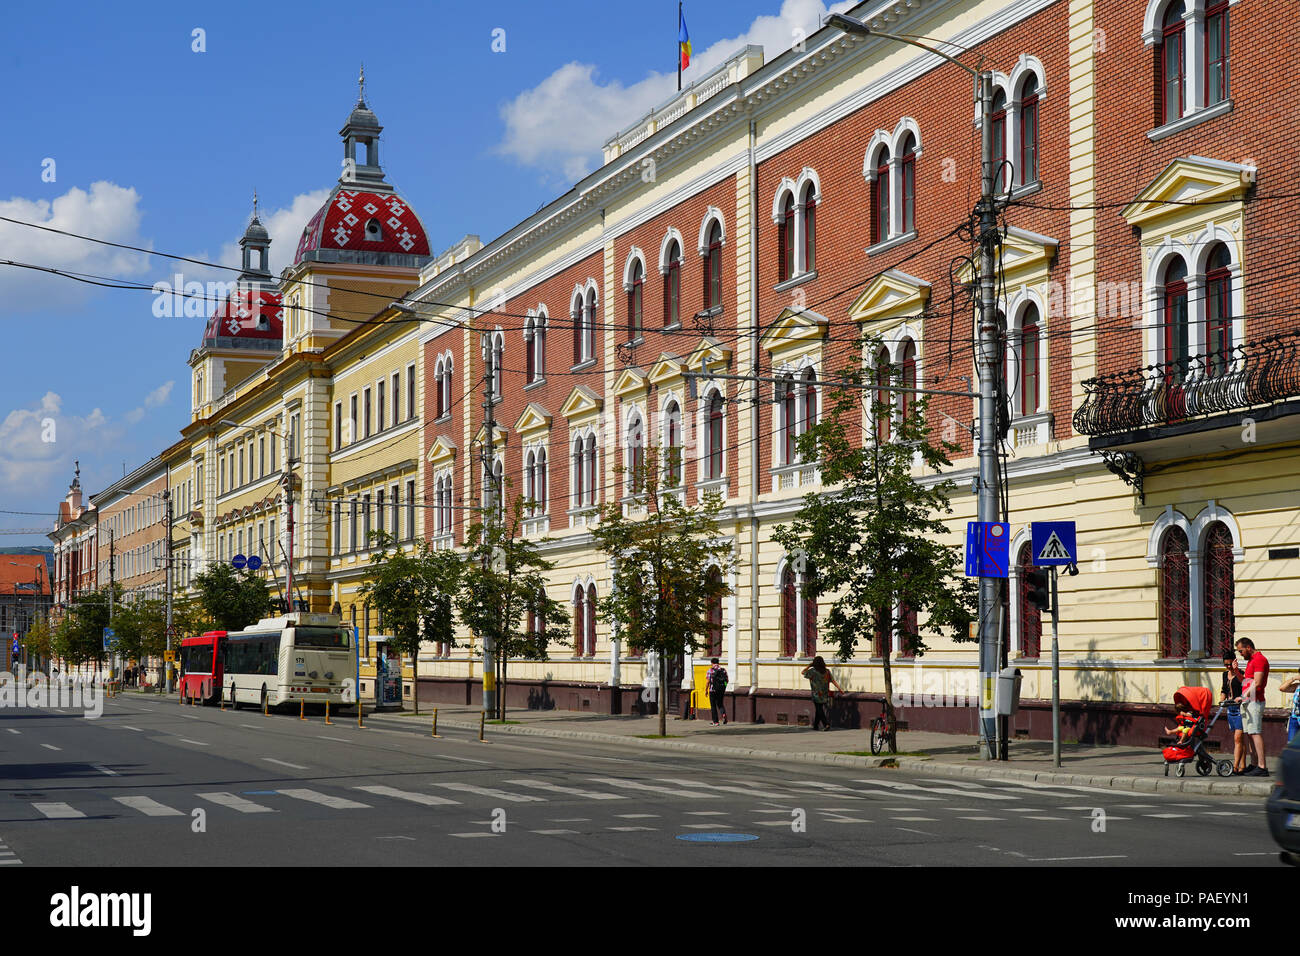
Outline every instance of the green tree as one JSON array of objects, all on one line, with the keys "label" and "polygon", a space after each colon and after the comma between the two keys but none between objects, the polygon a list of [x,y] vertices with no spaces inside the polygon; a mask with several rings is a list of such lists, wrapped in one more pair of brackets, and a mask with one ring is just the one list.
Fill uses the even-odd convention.
[{"label": "green tree", "polygon": [[413,550],[405,550],[389,533],[372,532],[371,538],[378,551],[371,555],[372,573],[357,591],[376,608],[392,634],[394,649],[411,657],[416,691],[413,702],[414,710],[418,715],[418,657],[421,643],[427,641],[455,645],[452,601],[458,586],[461,567],[459,559],[451,550],[433,550],[427,541],[419,540]]},{"label": "green tree", "polygon": [[[56,632],[55,642],[61,656],[78,666],[93,661],[98,665],[103,661],[103,630],[110,625],[110,587],[105,587],[79,597],[70,605],[68,614]],[[121,585],[113,584],[114,607],[121,607]]]},{"label": "green tree", "polygon": [[[882,639],[886,712],[894,718],[892,675],[888,650],[889,634],[898,633],[906,649],[918,656],[925,652],[923,632],[969,641],[968,628],[977,615],[976,582],[964,576],[964,556],[960,547],[940,543],[951,534],[940,516],[950,514],[951,481],[919,482],[913,474],[918,462],[935,476],[943,473],[956,446],[948,442],[932,443],[925,419],[926,399],[906,392],[906,415],[899,412],[894,392],[832,386],[822,390],[826,408],[821,420],[798,439],[803,461],[819,460],[824,491],[808,494],[792,525],[776,527],[771,537],[813,570],[804,577],[807,596],[834,595],[825,631],[838,646],[841,661],[852,657],[861,640]],[[840,373],[846,386],[902,380],[897,366],[847,368]],[[864,404],[871,409],[871,424],[893,419],[888,431],[864,424]],[[880,341],[867,337],[865,354],[878,354]],[[910,622],[924,617],[924,623],[913,630]],[[889,747],[895,753],[897,743],[890,735]]]},{"label": "green tree", "polygon": [[705,570],[715,562],[726,571],[732,562],[732,545],[721,540],[717,517],[723,504],[720,496],[710,492],[698,506],[685,506],[677,475],[681,473],[680,449],[670,448],[661,463],[658,449],[647,448],[644,465],[632,474],[631,487],[639,489],[639,500],[644,503],[645,517],[625,517],[623,503],[615,501],[600,508],[599,525],[591,532],[598,548],[613,559],[613,589],[598,605],[602,613],[620,631],[630,648],[655,652],[659,673],[658,723],[660,736],[666,736],[667,659],[701,648],[699,636],[710,632],[710,607],[730,593],[726,573],[710,576]]},{"label": "green tree", "polygon": [[47,665],[53,653],[53,637],[54,629],[50,622],[48,613],[39,613],[26,634],[26,644],[28,656],[29,669],[35,669],[35,661],[44,661]]},{"label": "green tree", "polygon": [[164,601],[149,599],[139,599],[122,605],[114,611],[113,626],[117,638],[118,650],[124,661],[137,660],[142,662],[149,657],[161,656],[166,644],[166,610]]},{"label": "green tree", "polygon": [[194,577],[192,587],[198,603],[217,630],[236,631],[246,628],[268,614],[270,607],[270,594],[267,582],[253,573],[237,570],[225,563],[215,563]]},{"label": "green tree", "polygon": [[547,574],[555,565],[541,556],[536,542],[520,535],[525,508],[534,504],[516,496],[507,516],[490,513],[486,522],[476,522],[467,529],[467,539],[471,544],[463,559],[462,585],[455,599],[462,623],[476,636],[492,642],[496,662],[497,718],[505,720],[508,661],[512,658],[547,661],[549,643],[565,644],[569,617],[565,604],[546,596]]}]

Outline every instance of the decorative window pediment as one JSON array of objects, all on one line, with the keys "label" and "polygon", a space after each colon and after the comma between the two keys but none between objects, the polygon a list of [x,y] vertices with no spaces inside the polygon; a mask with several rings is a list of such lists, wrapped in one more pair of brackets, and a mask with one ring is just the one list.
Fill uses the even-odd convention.
[{"label": "decorative window pediment", "polygon": [[[1004,230],[1002,241],[1002,261],[1001,276],[1004,284],[1008,287],[1047,278],[1047,272],[1056,257],[1059,247],[1059,240],[1015,227],[1009,227]],[[970,284],[974,279],[974,273],[970,264],[965,264],[957,273],[961,282]]]},{"label": "decorative window pediment", "polygon": [[774,357],[820,349],[829,332],[829,321],[826,317],[807,309],[785,308],[760,338],[760,345]]},{"label": "decorative window pediment", "polygon": [[[505,444],[506,438],[509,430],[503,422],[496,422],[494,429],[494,447],[499,447]],[[480,446],[486,444],[487,434],[485,426],[480,426],[473,439],[473,443]]]},{"label": "decorative window pediment", "polygon": [[621,399],[625,399],[629,396],[643,394],[647,384],[647,375],[644,370],[636,367],[630,367],[622,370],[615,381],[612,390],[615,395]]},{"label": "decorative window pediment", "polygon": [[598,416],[603,408],[603,398],[590,388],[584,385],[578,385],[572,391],[561,408],[560,413],[572,426],[586,423],[588,419],[593,419]]},{"label": "decorative window pediment", "polygon": [[537,403],[528,403],[514,427],[515,431],[522,436],[526,436],[531,433],[549,429],[552,419],[550,413]]},{"label": "decorative window pediment", "polygon": [[454,462],[457,452],[457,445],[443,436],[438,436],[426,455],[426,461],[431,463]]},{"label": "decorative window pediment", "polygon": [[849,309],[850,318],[856,323],[877,322],[887,319],[918,316],[924,312],[931,293],[931,284],[895,269],[891,269],[874,278]]},{"label": "decorative window pediment", "polygon": [[1189,221],[1207,219],[1207,213],[1216,218],[1225,211],[1238,212],[1238,208],[1220,200],[1243,199],[1247,189],[1255,182],[1256,168],[1252,166],[1188,155],[1173,161],[1120,213],[1129,224],[1141,228],[1168,223],[1174,225]]},{"label": "decorative window pediment", "polygon": [[685,364],[688,369],[697,370],[701,368],[703,362],[712,370],[719,370],[730,364],[731,352],[725,345],[715,338],[706,336],[702,338],[689,355]]},{"label": "decorative window pediment", "polygon": [[649,381],[656,385],[680,379],[683,371],[683,362],[681,358],[670,353],[662,353],[659,359],[651,368],[647,376]]}]

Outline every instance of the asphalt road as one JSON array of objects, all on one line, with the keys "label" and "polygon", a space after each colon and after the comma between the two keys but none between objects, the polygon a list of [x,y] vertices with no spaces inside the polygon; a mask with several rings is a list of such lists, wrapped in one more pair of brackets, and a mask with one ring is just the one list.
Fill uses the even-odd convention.
[{"label": "asphalt road", "polygon": [[588,742],[499,735],[482,744],[469,731],[445,730],[443,739],[431,739],[426,720],[368,720],[365,730],[346,717],[324,726],[322,717],[195,708],[130,695],[105,702],[103,717],[85,720],[79,711],[0,710],[0,873],[27,866],[360,865],[827,865],[1279,866],[1260,799],[1142,794],[1100,788],[962,781],[900,771],[830,768],[678,753],[657,754]]}]

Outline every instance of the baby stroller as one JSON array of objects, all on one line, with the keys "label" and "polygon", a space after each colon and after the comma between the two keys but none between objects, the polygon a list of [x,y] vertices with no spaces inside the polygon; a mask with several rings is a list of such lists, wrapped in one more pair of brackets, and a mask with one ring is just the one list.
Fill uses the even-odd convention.
[{"label": "baby stroller", "polygon": [[1222,704],[1209,716],[1212,705],[1212,694],[1210,689],[1205,687],[1181,687],[1173,696],[1174,703],[1183,705],[1191,713],[1187,719],[1191,727],[1179,743],[1163,748],[1162,753],[1165,762],[1164,771],[1167,777],[1171,763],[1175,768],[1175,774],[1180,777],[1185,775],[1187,764],[1195,760],[1196,772],[1204,777],[1217,770],[1219,776],[1230,776],[1233,771],[1232,760],[1222,759],[1216,762],[1210,755],[1205,745],[1209,733],[1227,706]]}]

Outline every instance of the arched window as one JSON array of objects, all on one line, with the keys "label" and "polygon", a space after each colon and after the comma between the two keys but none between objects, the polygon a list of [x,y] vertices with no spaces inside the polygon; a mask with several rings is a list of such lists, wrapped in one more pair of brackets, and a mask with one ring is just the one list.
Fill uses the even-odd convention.
[{"label": "arched window", "polygon": [[681,259],[681,247],[674,239],[669,246],[668,255],[667,271],[664,278],[664,327],[676,326],[680,321]]},{"label": "arched window", "polygon": [[574,656],[579,657],[583,656],[585,641],[587,630],[585,620],[586,599],[584,588],[580,584],[575,587],[573,598],[573,638]]},{"label": "arched window", "polygon": [[523,335],[524,339],[526,384],[532,384],[536,379],[536,367],[534,359],[534,339],[536,334],[535,321],[534,317],[530,316],[525,320]]},{"label": "arched window", "polygon": [[792,658],[797,657],[798,613],[798,599],[793,569],[787,564],[782,577],[782,640],[781,657]]},{"label": "arched window", "polygon": [[504,461],[498,457],[493,464],[493,490],[498,521],[503,520],[505,511]]},{"label": "arched window", "polygon": [[708,475],[710,479],[722,478],[724,465],[723,432],[723,399],[719,393],[713,392],[708,401],[706,415],[706,432]]},{"label": "arched window", "polygon": [[816,201],[814,184],[810,182],[806,185],[803,197],[803,223],[804,251],[803,272],[809,272],[815,271],[816,251]]},{"label": "arched window", "polygon": [[[444,403],[443,378],[444,374],[444,365],[442,359],[438,359],[435,368],[435,418],[440,418],[445,414],[446,410]],[[337,412],[341,411],[341,407],[336,406],[336,420],[339,416]]]},{"label": "arched window", "polygon": [[1188,272],[1185,261],[1177,256],[1166,268],[1164,278],[1164,310],[1162,331],[1163,345],[1163,360],[1166,365],[1166,379],[1172,383],[1180,383],[1186,378],[1189,356],[1189,312],[1188,291],[1186,279]]},{"label": "arched window", "polygon": [[906,234],[912,232],[915,228],[915,137],[909,132],[904,138],[900,147],[901,209],[901,231]]},{"label": "arched window", "polygon": [[533,375],[531,381],[537,381],[545,378],[545,347],[547,318],[546,313],[540,310],[535,320],[533,331],[533,347],[531,352]]},{"label": "arched window", "polygon": [[1042,610],[1029,602],[1028,597],[1031,590],[1027,577],[1028,572],[1033,570],[1031,545],[1027,543],[1021,547],[1018,557],[1019,575],[1018,613],[1020,632],[1020,655],[1028,657],[1039,657],[1041,650],[1042,624]]},{"label": "arched window", "polygon": [[886,442],[890,439],[892,423],[892,393],[886,386],[890,385],[891,364],[888,349],[882,347],[876,355],[875,376],[877,388],[874,393],[875,434],[878,442]]},{"label": "arched window", "polygon": [[1205,632],[1205,655],[1217,659],[1232,650],[1235,636],[1233,543],[1230,531],[1223,522],[1214,522],[1206,531],[1203,564],[1204,581],[1203,598],[1203,616]]},{"label": "arched window", "polygon": [[1020,415],[1031,415],[1037,413],[1039,407],[1040,385],[1040,334],[1038,309],[1035,304],[1030,304],[1026,309],[1022,318],[1021,339]]},{"label": "arched window", "polygon": [[722,306],[722,225],[715,219],[711,224],[708,232],[707,247],[705,259],[704,280],[705,285],[704,296],[704,307],[708,309]]},{"label": "arched window", "polygon": [[1031,70],[1026,77],[1020,92],[1019,131],[1020,152],[1019,165],[1019,181],[1022,185],[1037,182],[1039,174],[1038,141],[1039,114],[1038,107],[1039,99],[1036,75]]},{"label": "arched window", "polygon": [[[719,593],[711,595],[708,601],[708,609],[709,631],[707,637],[706,657],[723,657],[723,616],[722,597]],[[714,588],[719,588],[721,584],[721,570],[716,566],[711,566],[707,576],[710,586]]]},{"label": "arched window", "polygon": [[594,584],[590,584],[587,589],[585,622],[586,626],[586,657],[593,657],[596,652],[596,616],[597,594]]},{"label": "arched window", "polygon": [[682,482],[683,467],[682,456],[682,424],[680,410],[675,400],[670,400],[664,410],[664,441],[666,458],[664,468],[664,485],[669,488],[681,486]]},{"label": "arched window", "polygon": [[1212,249],[1207,262],[1206,283],[1206,324],[1208,365],[1207,370],[1210,376],[1219,376],[1231,367],[1232,338],[1231,333],[1232,316],[1231,303],[1231,275],[1229,269],[1231,257],[1226,245],[1219,243]]},{"label": "arched window", "polygon": [[453,371],[453,360],[449,355],[445,361],[444,367],[443,384],[443,415],[449,414],[451,409],[452,381]]},{"label": "arched window", "polygon": [[492,385],[494,397],[498,398],[502,397],[502,376],[504,360],[504,332],[496,332],[492,339]]},{"label": "arched window", "polygon": [[572,458],[573,490],[573,508],[580,508],[584,503],[584,440],[579,436],[574,439]]},{"label": "arched window", "polygon": [[536,479],[536,460],[534,451],[530,450],[525,454],[523,473],[524,478],[525,496],[528,503],[524,513],[530,516],[535,513],[537,496],[535,483]]},{"label": "arched window", "polygon": [[784,456],[781,464],[794,464],[797,454],[797,398],[793,378],[788,374],[780,377],[776,387],[776,397],[781,409],[781,445]]},{"label": "arched window", "polygon": [[1162,536],[1160,548],[1160,652],[1162,658],[1186,658],[1190,648],[1190,622],[1188,540],[1184,530],[1172,526]]},{"label": "arched window", "polygon": [[638,259],[633,264],[628,293],[628,324],[629,340],[635,340],[640,337],[643,326],[643,304],[644,270],[642,262]]},{"label": "arched window", "polygon": [[596,500],[597,478],[597,464],[596,441],[594,434],[589,434],[585,441],[586,474],[584,482],[584,488],[586,495],[586,505],[595,505]]},{"label": "arched window", "polygon": [[778,281],[784,281],[796,275],[794,198],[792,193],[787,192],[782,202],[779,220],[777,224],[778,236]]},{"label": "arched window", "polygon": [[872,228],[871,239],[873,245],[889,238],[891,231],[890,198],[890,154],[888,148],[881,148],[877,156],[876,175],[872,185],[871,201],[872,209]]},{"label": "arched window", "polygon": [[[914,341],[909,338],[905,341],[902,352],[901,371],[901,384],[903,388],[917,388],[916,359],[916,347]],[[900,392],[901,417],[905,419],[910,415],[916,400],[916,392]]]},{"label": "arched window", "polygon": [[536,451],[534,487],[536,502],[535,514],[544,514],[547,509],[548,484],[547,461],[547,454],[545,448],[541,448]]},{"label": "arched window", "polygon": [[1206,106],[1212,106],[1227,99],[1229,94],[1229,0],[1209,0],[1205,14],[1206,74],[1205,81]]},{"label": "arched window", "polygon": [[585,302],[583,329],[583,360],[589,360],[595,358],[596,292],[594,288],[587,291]]},{"label": "arched window", "polygon": [[994,93],[991,110],[991,127],[993,171],[996,188],[1002,191],[1006,190],[1010,181],[1009,171],[1005,169],[1007,132],[1006,93],[998,88]]},{"label": "arched window", "polygon": [[631,494],[637,494],[642,490],[644,479],[645,455],[643,422],[639,412],[633,412],[629,419],[627,431],[626,454],[625,460],[628,471],[628,487]]},{"label": "arched window", "polygon": [[[803,646],[803,656],[810,658],[816,656],[818,608],[816,598],[810,593],[801,589],[800,593]],[[802,579],[800,583],[806,587],[808,583],[816,573],[809,568],[801,575]]]},{"label": "arched window", "polygon": [[816,374],[813,368],[806,368],[801,377],[802,390],[801,433],[806,432],[817,424],[818,410],[818,396],[816,384]]},{"label": "arched window", "polygon": [[580,293],[575,296],[571,305],[570,316],[573,327],[573,365],[579,365],[583,360],[584,322],[584,297]]},{"label": "arched window", "polygon": [[1160,87],[1158,102],[1158,126],[1182,117],[1185,109],[1185,80],[1186,74],[1184,6],[1183,0],[1174,0],[1167,7],[1163,18],[1161,37],[1156,49]]}]

